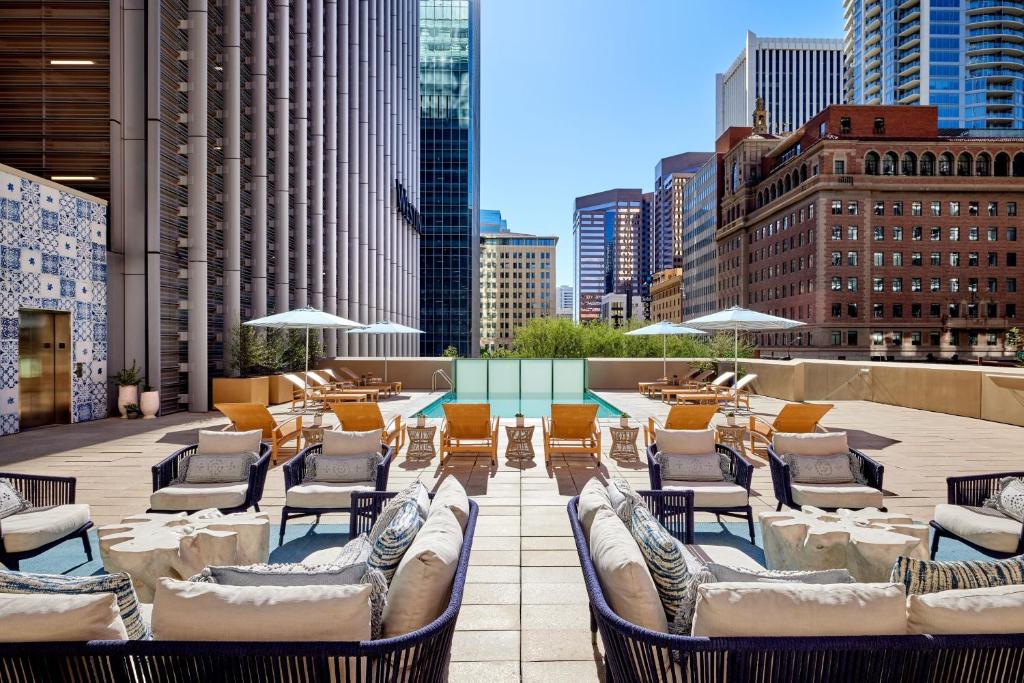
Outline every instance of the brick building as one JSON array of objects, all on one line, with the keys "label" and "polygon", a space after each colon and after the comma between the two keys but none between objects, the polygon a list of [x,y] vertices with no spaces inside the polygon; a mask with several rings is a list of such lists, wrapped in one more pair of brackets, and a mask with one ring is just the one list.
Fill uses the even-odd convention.
[{"label": "brick building", "polygon": [[655,322],[667,321],[676,323],[683,322],[683,268],[671,268],[654,273],[651,288],[650,319]]},{"label": "brick building", "polygon": [[936,107],[831,106],[790,136],[737,135],[734,128],[722,135],[724,176],[721,198],[722,221],[717,234],[719,306],[738,304],[807,323],[797,331],[761,334],[757,342],[766,353],[829,358],[1004,356],[1004,331],[1018,325],[1024,309],[1024,242],[1019,239],[1024,198],[1024,137],[955,137],[939,134]]}]

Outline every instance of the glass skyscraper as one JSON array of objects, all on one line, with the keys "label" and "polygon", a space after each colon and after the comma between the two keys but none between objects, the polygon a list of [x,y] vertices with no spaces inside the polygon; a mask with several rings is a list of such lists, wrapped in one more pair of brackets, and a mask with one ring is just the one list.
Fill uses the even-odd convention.
[{"label": "glass skyscraper", "polygon": [[847,79],[847,101],[856,104],[924,104],[938,107],[940,128],[993,129],[1024,128],[1024,5],[1017,0],[845,0]]},{"label": "glass skyscraper", "polygon": [[480,287],[479,254],[480,217],[479,202],[479,79],[480,0],[420,0],[420,73],[421,191],[420,206],[422,229],[420,257],[421,261],[421,354],[439,357],[447,347],[454,346],[463,357],[479,354]]}]

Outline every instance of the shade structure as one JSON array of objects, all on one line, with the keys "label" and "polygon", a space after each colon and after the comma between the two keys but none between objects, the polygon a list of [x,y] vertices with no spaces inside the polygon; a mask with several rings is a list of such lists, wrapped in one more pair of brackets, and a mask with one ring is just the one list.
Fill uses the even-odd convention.
[{"label": "shade structure", "polygon": [[[422,331],[411,327],[385,320],[358,329],[350,330],[347,334],[422,334]],[[385,370],[384,377],[385,383],[388,379],[388,356],[385,350]]]},{"label": "shade structure", "polygon": [[661,335],[663,339],[663,377],[667,377],[667,337],[671,335],[702,335],[707,333],[704,331],[666,321],[662,321],[657,323],[625,333],[628,336],[648,336]]},{"label": "shade structure", "polygon": [[[305,330],[305,369],[308,374],[309,352],[309,330],[314,329],[320,330],[325,329],[351,330],[364,327],[360,323],[315,309],[311,307],[304,307],[254,320],[245,322],[244,325],[277,329],[296,329]],[[306,406],[306,398],[307,378],[304,372],[303,379],[303,410]]]},{"label": "shade structure", "polygon": [[[803,326],[802,322],[771,315],[737,306],[733,306],[724,310],[688,321],[684,324],[699,329],[709,331],[734,331],[734,373],[738,379],[738,335],[740,331],[779,330]],[[736,408],[740,407],[737,393],[736,400]]]}]

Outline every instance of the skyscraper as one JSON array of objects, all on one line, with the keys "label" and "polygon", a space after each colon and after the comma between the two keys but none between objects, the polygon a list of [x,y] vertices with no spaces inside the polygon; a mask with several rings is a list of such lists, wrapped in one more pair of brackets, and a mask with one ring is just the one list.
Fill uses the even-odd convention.
[{"label": "skyscraper", "polygon": [[711,154],[697,172],[685,185],[682,192],[682,237],[679,241],[681,249],[675,256],[675,263],[682,266],[682,311],[684,320],[714,312],[717,308],[716,289],[716,237],[721,176],[720,154]]},{"label": "skyscraper", "polygon": [[940,129],[991,129],[1024,128],[1024,64],[1020,56],[1024,50],[1024,12],[1019,1],[981,0],[844,0],[846,32],[847,102],[854,104],[920,104],[938,106]]},{"label": "skyscraper", "polygon": [[453,345],[463,357],[479,354],[480,287],[479,128],[480,0],[420,0],[420,134],[421,194],[420,209],[422,220],[420,299],[421,350],[424,355],[437,356]]},{"label": "skyscraper", "polygon": [[843,43],[842,39],[760,38],[748,30],[745,45],[731,66],[723,73],[716,74],[716,138],[732,127],[749,126],[757,98],[763,98],[768,116],[768,132],[776,134],[793,131],[830,104],[842,103],[844,95],[844,68]]},{"label": "skyscraper", "polygon": [[507,220],[502,217],[500,210],[489,210],[485,209],[480,211],[480,230],[481,234],[485,233],[508,232]]},{"label": "skyscraper", "polygon": [[535,318],[555,316],[556,307],[554,283],[556,270],[555,259],[558,238],[554,236],[540,236],[506,231],[493,230],[481,234],[481,347],[490,349],[511,347],[517,329]]},{"label": "skyscraper", "polygon": [[561,318],[573,319],[574,303],[574,294],[573,287],[569,285],[559,285],[557,290],[556,315]]},{"label": "skyscraper", "polygon": [[651,272],[657,272],[681,265],[674,256],[682,251],[683,225],[683,187],[707,160],[711,153],[688,152],[661,159],[656,166],[655,171],[652,224],[652,243]]}]

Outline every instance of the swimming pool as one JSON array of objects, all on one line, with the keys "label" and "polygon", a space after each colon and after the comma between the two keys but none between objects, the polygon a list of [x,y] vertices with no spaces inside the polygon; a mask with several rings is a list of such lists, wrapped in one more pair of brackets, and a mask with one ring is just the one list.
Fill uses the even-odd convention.
[{"label": "swimming pool", "polygon": [[544,396],[488,397],[484,395],[449,392],[420,411],[427,417],[444,418],[443,404],[452,402],[471,403],[489,403],[492,415],[499,417],[513,417],[520,412],[526,417],[550,417],[552,403],[577,403],[598,404],[598,418],[616,418],[622,415],[620,410],[586,389],[582,394],[560,394]]}]

